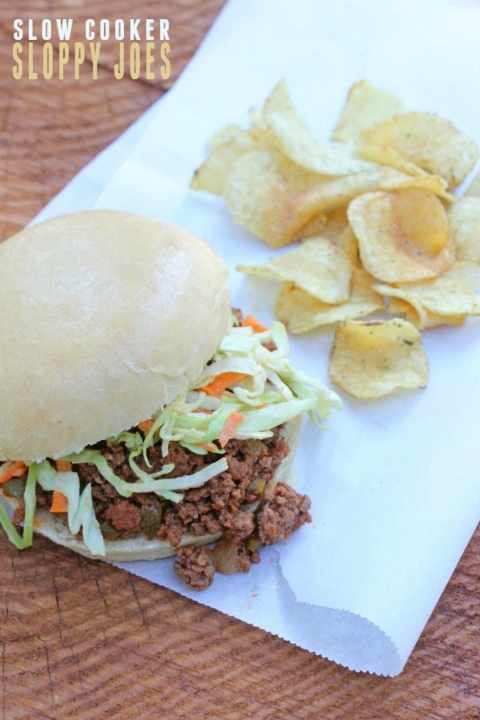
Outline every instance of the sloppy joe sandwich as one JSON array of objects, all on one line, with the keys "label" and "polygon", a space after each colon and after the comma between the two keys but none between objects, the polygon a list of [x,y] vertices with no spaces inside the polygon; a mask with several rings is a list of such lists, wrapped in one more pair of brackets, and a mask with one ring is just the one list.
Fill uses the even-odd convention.
[{"label": "sloppy joe sandwich", "polygon": [[250,568],[261,546],[286,538],[310,518],[308,496],[298,494],[287,482],[301,418],[306,412],[320,425],[339,401],[335,394],[290,365],[285,327],[276,321],[268,330],[253,317],[232,309],[226,265],[208,244],[186,230],[149,217],[105,210],[71,214],[25,229],[0,246],[0,492],[13,510],[13,517],[0,502],[0,521],[11,542],[21,550],[31,545],[34,530],[88,557],[115,560],[155,559],[177,554],[176,570],[192,587],[207,588],[216,570],[227,573]]}]

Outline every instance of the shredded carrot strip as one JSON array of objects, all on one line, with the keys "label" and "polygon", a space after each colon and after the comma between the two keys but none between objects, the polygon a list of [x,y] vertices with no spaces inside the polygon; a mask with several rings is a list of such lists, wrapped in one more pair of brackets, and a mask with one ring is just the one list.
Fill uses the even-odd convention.
[{"label": "shredded carrot strip", "polygon": [[59,472],[70,472],[72,468],[72,466],[71,462],[63,460],[56,460],[55,463],[55,469]]},{"label": "shredded carrot strip", "polygon": [[242,326],[246,326],[251,327],[254,332],[257,333],[265,332],[268,328],[258,321],[253,315],[249,314],[243,318]]},{"label": "shredded carrot strip", "polygon": [[238,428],[241,424],[243,422],[244,416],[241,412],[231,412],[228,416],[219,434],[219,442],[222,449],[234,435]]},{"label": "shredded carrot strip", "polygon": [[68,500],[66,496],[59,491],[55,490],[53,492],[52,503],[50,509],[51,513],[62,513],[68,511]]},{"label": "shredded carrot strip", "polygon": [[236,372],[226,372],[219,375],[211,382],[205,386],[197,389],[200,391],[204,391],[208,396],[220,397],[225,390],[233,384],[249,376],[245,374]]},{"label": "shredded carrot strip", "polygon": [[4,483],[13,477],[21,477],[28,469],[26,464],[22,461],[16,461],[9,465],[0,476],[0,484]]},{"label": "shredded carrot strip", "polygon": [[138,427],[145,435],[149,432],[152,427],[154,423],[154,419],[149,419],[138,423]]},{"label": "shredded carrot strip", "polygon": [[209,452],[216,452],[217,450],[217,448],[214,443],[208,443],[210,442],[205,443],[202,443],[198,446],[203,448]]}]

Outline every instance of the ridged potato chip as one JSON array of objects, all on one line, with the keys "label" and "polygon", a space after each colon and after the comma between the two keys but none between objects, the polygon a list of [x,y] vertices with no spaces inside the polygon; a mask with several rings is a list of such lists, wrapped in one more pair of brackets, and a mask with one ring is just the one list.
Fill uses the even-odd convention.
[{"label": "ridged potato chip", "polygon": [[347,143],[356,144],[361,137],[364,130],[375,124],[388,119],[402,110],[402,104],[396,96],[370,85],[367,80],[362,80],[351,87],[345,104],[341,112],[340,118],[332,134],[332,139]]},{"label": "ridged potato chip", "polygon": [[398,187],[409,181],[409,177],[390,168],[380,167],[373,170],[333,179],[326,179],[313,186],[306,194],[303,200],[305,204],[315,208],[315,214],[325,214],[337,209],[345,207],[357,196],[379,188],[386,189]]},{"label": "ridged potato chip", "polygon": [[245,130],[234,124],[229,124],[219,129],[210,140],[208,143],[209,150],[213,151],[222,145],[236,139],[240,135],[245,134]]},{"label": "ridged potato chip", "polygon": [[448,203],[455,202],[455,197],[446,191],[447,184],[445,180],[435,175],[429,175],[425,175],[412,177],[404,176],[406,178],[402,184],[394,185],[392,183],[391,187],[385,189],[413,189],[427,191],[432,193],[443,200],[447,201]]},{"label": "ridged potato chip", "polygon": [[373,286],[375,291],[385,296],[398,299],[396,303],[391,303],[390,312],[405,312],[406,318],[421,330],[439,325],[461,325],[469,315],[480,315],[480,297],[475,293],[480,285],[480,266],[466,261],[457,261],[448,272],[430,281],[418,283],[401,284],[394,287],[380,284]]},{"label": "ridged potato chip", "polygon": [[457,259],[471,261],[476,263],[480,263],[480,198],[473,195],[469,195],[460,199],[454,204],[449,209],[447,214],[450,228],[450,233],[456,249],[456,255]]},{"label": "ridged potato chip", "polygon": [[338,239],[341,235],[349,226],[347,214],[347,206],[342,206],[327,213],[316,216],[308,225],[303,228],[299,239],[302,240],[315,235],[320,235],[329,239],[334,240]]},{"label": "ridged potato chip", "polygon": [[480,174],[476,176],[475,176],[468,188],[466,192],[466,196],[473,196],[477,197],[480,196]]},{"label": "ridged potato chip", "polygon": [[382,281],[391,283],[412,282],[437,276],[451,266],[455,259],[455,250],[449,235],[448,223],[445,209],[435,194],[411,188],[390,192],[378,192],[364,194],[351,202],[348,209],[348,217],[359,244],[360,257],[364,266],[369,273]]},{"label": "ridged potato chip", "polygon": [[337,324],[330,360],[329,371],[331,380],[346,392],[358,399],[371,399],[387,395],[400,389],[424,388],[427,384],[429,377],[428,363],[418,330],[411,324],[401,319],[387,321],[348,321]]},{"label": "ridged potato chip", "polygon": [[419,315],[413,306],[404,300],[395,296],[387,296],[388,300],[388,313],[397,317],[400,315],[404,316],[406,320],[414,325],[418,328],[419,320]]},{"label": "ridged potato chip", "polygon": [[319,214],[314,217],[307,225],[303,227],[296,240],[300,240],[302,241],[310,238],[316,236],[320,235],[324,236],[325,229],[327,224],[327,215]]},{"label": "ridged potato chip", "polygon": [[336,178],[326,178],[299,166],[276,149],[268,148],[245,153],[237,158],[225,180],[223,194],[227,207],[236,223],[243,225],[272,247],[279,248],[296,241],[309,223],[320,215],[345,206],[357,196],[378,188],[386,190],[395,188],[422,187],[435,188],[441,195],[445,192],[441,180],[432,176],[424,177],[410,177],[391,168],[378,166],[373,170]]},{"label": "ridged potato chip", "polygon": [[470,261],[457,260],[453,265],[444,275],[444,277],[456,282],[460,283],[472,293],[475,294],[480,290],[480,265]]},{"label": "ridged potato chip", "polygon": [[329,239],[334,240],[338,239],[341,235],[349,226],[347,214],[347,206],[342,206],[327,213],[318,215],[302,229],[299,239],[302,240],[316,235],[320,235]]},{"label": "ridged potato chip", "polygon": [[212,152],[195,173],[190,183],[192,189],[207,191],[217,195],[222,195],[225,183],[235,163],[239,158],[247,153],[267,146],[267,141],[263,136],[245,131],[238,127],[230,125],[218,132],[210,142]]},{"label": "ridged potato chip", "polygon": [[335,304],[346,301],[350,294],[351,277],[356,254],[356,240],[348,229],[336,243],[320,236],[307,239],[297,248],[281,255],[275,259],[261,266],[249,266],[239,265],[237,269],[248,274],[267,276],[283,282],[293,283],[308,293],[313,297],[326,303]]},{"label": "ridged potato chip", "polygon": [[390,190],[415,189],[430,191],[448,201],[453,198],[445,191],[446,183],[436,176],[426,176],[412,177],[386,166],[378,166],[374,170],[353,174],[345,177],[324,179],[314,185],[307,191],[302,199],[303,207],[310,207],[315,215],[330,213],[335,210],[344,208],[357,197],[363,194],[379,190],[386,191]]},{"label": "ridged potato chip", "polygon": [[[437,325],[438,316],[432,316],[414,296],[406,297],[404,291],[398,288],[378,285],[376,286],[377,292],[381,288],[385,297],[390,297],[389,312],[395,316],[404,315],[405,319],[420,330]],[[457,316],[455,316],[455,320],[451,323],[445,322],[445,324],[461,324],[465,321],[463,315],[458,323]]]},{"label": "ridged potato chip", "polygon": [[393,168],[408,175],[417,176],[426,176],[427,172],[405,158],[394,148],[376,145],[357,146],[356,153],[360,158],[374,162],[380,165],[388,166]]},{"label": "ridged potato chip", "polygon": [[295,109],[289,96],[285,82],[281,81],[274,89],[265,102],[263,110],[264,120],[272,136],[272,140],[281,152],[297,164],[311,171],[328,176],[340,176],[372,169],[374,164],[355,158],[350,150],[341,144],[327,143],[321,144],[315,141]]},{"label": "ridged potato chip", "polygon": [[321,185],[321,178],[316,174],[299,167],[277,150],[267,149],[250,152],[237,159],[225,182],[223,193],[227,207],[235,222],[246,227],[255,235],[274,247],[278,248],[291,243],[297,239],[301,231],[319,212],[309,195],[316,187]]},{"label": "ridged potato chip", "polygon": [[349,223],[347,213],[347,207],[345,206],[333,210],[323,216],[325,221],[325,222],[322,232],[322,236],[334,240],[340,236],[349,226]]},{"label": "ridged potato chip", "polygon": [[465,323],[467,316],[464,314],[436,315],[428,311],[420,305],[418,310],[408,303],[398,298],[392,298],[390,306],[390,313],[396,316],[401,315],[409,322],[420,330],[424,330],[442,325],[456,326],[460,326]]},{"label": "ridged potato chip", "polygon": [[355,267],[353,272],[352,287],[349,299],[344,303],[337,305],[327,304],[313,297],[300,288],[290,283],[285,285],[281,290],[276,300],[275,309],[276,318],[283,322],[291,333],[298,334],[307,332],[317,327],[333,324],[342,321],[364,317],[376,311],[384,309],[384,304],[380,295],[372,290],[372,278],[361,267]]},{"label": "ridged potato chip", "polygon": [[[261,109],[252,110],[249,130],[232,125],[222,128],[210,142],[211,155],[199,169],[191,186],[222,195],[233,219],[275,249],[300,241],[300,245],[261,266],[238,266],[243,272],[272,278],[283,284],[275,305],[275,313],[293,334],[323,326],[339,322],[332,358],[332,379],[357,397],[378,397],[400,387],[424,387],[428,378],[428,368],[417,330],[443,324],[461,325],[469,315],[480,315],[480,298],[476,293],[480,283],[480,174],[474,180],[462,199],[448,192],[462,183],[480,155],[475,142],[458,131],[449,121],[431,113],[405,111],[398,98],[363,81],[352,87],[330,142],[317,142],[296,110],[283,81],[274,88]],[[404,316],[390,322],[360,322],[361,318],[378,311]]]},{"label": "ridged potato chip", "polygon": [[457,187],[473,168],[479,156],[477,145],[473,140],[459,132],[450,122],[432,113],[418,112],[403,112],[363,130],[361,142],[366,145],[376,145],[392,148],[405,158],[426,171],[444,178],[450,187]]},{"label": "ridged potato chip", "polygon": [[438,198],[432,193],[410,188],[409,189],[399,190],[391,194],[396,223],[401,229],[403,235],[402,241],[410,244],[416,256],[422,258],[425,252],[428,259],[435,257],[444,250],[449,243],[449,233],[448,222],[444,207]]}]

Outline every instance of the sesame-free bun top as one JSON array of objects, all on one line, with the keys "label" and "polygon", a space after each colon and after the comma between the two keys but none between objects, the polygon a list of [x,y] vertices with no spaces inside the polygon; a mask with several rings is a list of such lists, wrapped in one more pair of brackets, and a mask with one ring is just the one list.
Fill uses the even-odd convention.
[{"label": "sesame-free bun top", "polygon": [[217,348],[227,326],[230,304],[227,271],[221,259],[207,244],[188,231],[146,216],[110,211],[90,211],[63,216],[26,229],[0,245],[0,459],[32,461],[79,451],[89,444],[116,435],[150,416],[193,382]]}]

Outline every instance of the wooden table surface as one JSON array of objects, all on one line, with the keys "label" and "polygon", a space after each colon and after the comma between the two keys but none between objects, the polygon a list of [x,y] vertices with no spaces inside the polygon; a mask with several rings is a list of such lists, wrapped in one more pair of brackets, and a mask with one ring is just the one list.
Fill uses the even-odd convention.
[{"label": "wooden table surface", "polygon": [[[263,632],[105,564],[89,561],[38,538],[30,550],[19,552],[0,534],[0,574],[1,710],[4,718],[153,718],[266,719],[287,718],[366,719],[382,718],[480,718],[479,603],[480,535],[477,531],[428,623],[403,673],[394,679],[354,673]],[[1,152],[0,240],[22,228],[82,167],[132,123],[173,84],[223,5],[223,0],[178,0],[160,3],[149,0],[100,0],[88,8],[84,0],[42,0],[13,2],[1,0],[0,92]],[[91,76],[50,80],[12,79],[12,18],[71,17],[77,19],[112,17],[126,18],[166,17],[170,20],[172,73],[169,81],[114,80],[112,69],[115,53],[104,53],[97,82]]]}]

